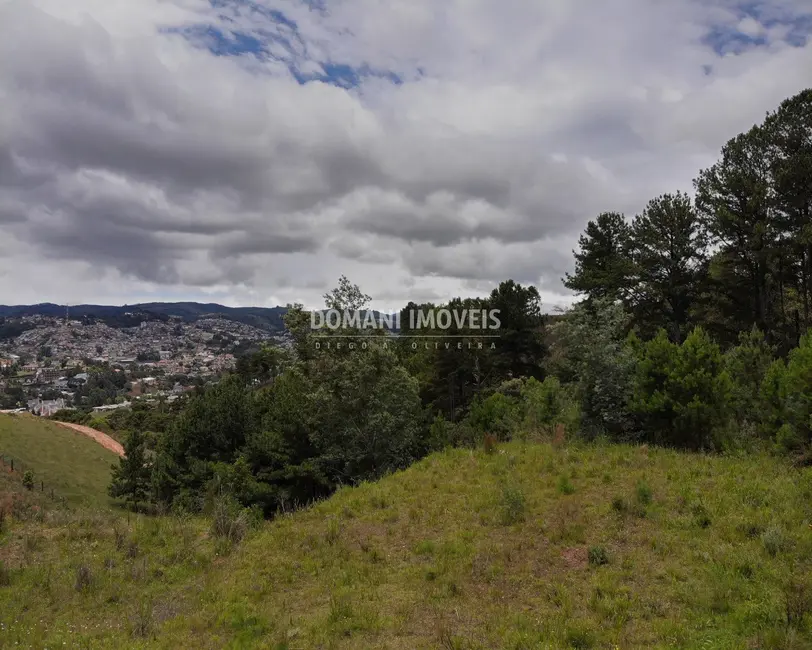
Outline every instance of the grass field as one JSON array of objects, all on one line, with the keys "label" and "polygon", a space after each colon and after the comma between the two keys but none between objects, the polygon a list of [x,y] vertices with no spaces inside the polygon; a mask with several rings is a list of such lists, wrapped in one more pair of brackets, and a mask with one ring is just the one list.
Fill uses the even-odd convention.
[{"label": "grass field", "polygon": [[343,489],[326,502],[265,524],[233,548],[214,538],[204,519],[125,517],[112,511],[74,514],[56,512],[14,524],[0,539],[8,586],[0,588],[0,645],[36,648],[393,648],[494,649],[567,648],[812,649],[812,473],[768,457],[713,457],[626,446],[568,446],[510,443],[491,454],[456,449],[435,455],[378,483]]},{"label": "grass field", "polygon": [[50,489],[73,505],[92,505],[103,506],[111,503],[106,491],[110,481],[110,466],[118,461],[117,456],[90,439],[59,426],[50,421],[25,414],[13,415],[0,414],[0,452],[6,457],[13,457],[18,466],[21,461],[24,468],[34,471],[37,487],[42,482]]}]

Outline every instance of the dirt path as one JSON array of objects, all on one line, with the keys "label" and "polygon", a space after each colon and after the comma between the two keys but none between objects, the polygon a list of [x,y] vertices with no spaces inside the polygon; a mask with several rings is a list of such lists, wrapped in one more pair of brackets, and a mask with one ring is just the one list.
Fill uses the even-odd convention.
[{"label": "dirt path", "polygon": [[54,421],[56,425],[71,429],[81,434],[88,436],[104,447],[122,457],[124,457],[124,450],[122,445],[106,434],[86,426],[70,423]]}]

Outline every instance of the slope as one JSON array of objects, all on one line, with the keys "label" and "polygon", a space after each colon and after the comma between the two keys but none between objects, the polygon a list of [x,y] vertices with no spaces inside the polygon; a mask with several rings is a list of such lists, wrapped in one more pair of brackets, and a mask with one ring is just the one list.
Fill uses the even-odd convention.
[{"label": "slope", "polygon": [[[450,449],[377,483],[342,489],[328,501],[267,523],[231,549],[213,537],[205,520],[184,518],[134,518],[129,523],[108,513],[58,525],[28,521],[0,546],[0,556],[10,568],[10,587],[0,589],[0,627],[18,647],[356,648],[809,648],[811,636],[812,474],[768,457],[716,457],[626,446],[552,446],[517,442],[502,446],[495,454]],[[40,540],[34,552],[23,547],[26,534]]]},{"label": "slope", "polygon": [[0,454],[6,458],[6,465],[13,457],[17,470],[31,469],[34,473],[38,489],[44,484],[48,492],[53,489],[54,493],[74,505],[108,505],[107,488],[110,481],[111,465],[117,462],[118,456],[89,438],[50,421],[25,414],[0,414]]}]

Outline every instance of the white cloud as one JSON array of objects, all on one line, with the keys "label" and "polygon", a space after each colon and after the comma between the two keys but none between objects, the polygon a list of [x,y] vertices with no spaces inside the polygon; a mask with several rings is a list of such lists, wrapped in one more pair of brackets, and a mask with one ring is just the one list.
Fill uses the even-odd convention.
[{"label": "white cloud", "polygon": [[[321,13],[296,0],[211,4],[202,0],[0,0],[0,302],[133,302],[140,299],[207,299],[231,304],[318,303],[324,290],[344,273],[389,309],[409,300],[441,299],[487,289],[507,277],[538,284],[548,306],[568,300],[559,279],[571,264],[571,252],[586,221],[602,210],[636,211],[661,191],[688,190],[700,167],[713,163],[722,144],[807,83],[812,72],[812,46],[794,47],[786,42],[807,4],[801,0],[750,3],[750,15],[732,0],[573,2],[381,0],[331,0]],[[215,56],[201,45],[218,39],[194,27],[208,24],[259,39],[278,60]],[[402,84],[371,75],[351,89],[320,82],[298,83],[288,69],[316,77],[338,66],[399,75]],[[766,41],[723,56],[723,41],[736,34]],[[281,24],[269,10],[281,11],[297,28]]]}]

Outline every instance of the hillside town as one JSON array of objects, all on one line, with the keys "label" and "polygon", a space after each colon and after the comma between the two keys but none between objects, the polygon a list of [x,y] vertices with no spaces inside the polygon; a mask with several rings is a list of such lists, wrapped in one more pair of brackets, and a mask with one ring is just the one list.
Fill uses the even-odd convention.
[{"label": "hillside town", "polygon": [[62,318],[36,315],[4,320],[5,332],[18,335],[0,339],[0,410],[26,410],[45,417],[67,408],[80,407],[107,410],[128,406],[132,400],[174,399],[197,386],[214,381],[223,373],[233,368],[239,355],[267,344],[286,344],[285,336],[215,315],[191,322],[175,316],[162,320],[147,319],[132,327],[116,327],[96,319],[71,320],[68,314]]}]

